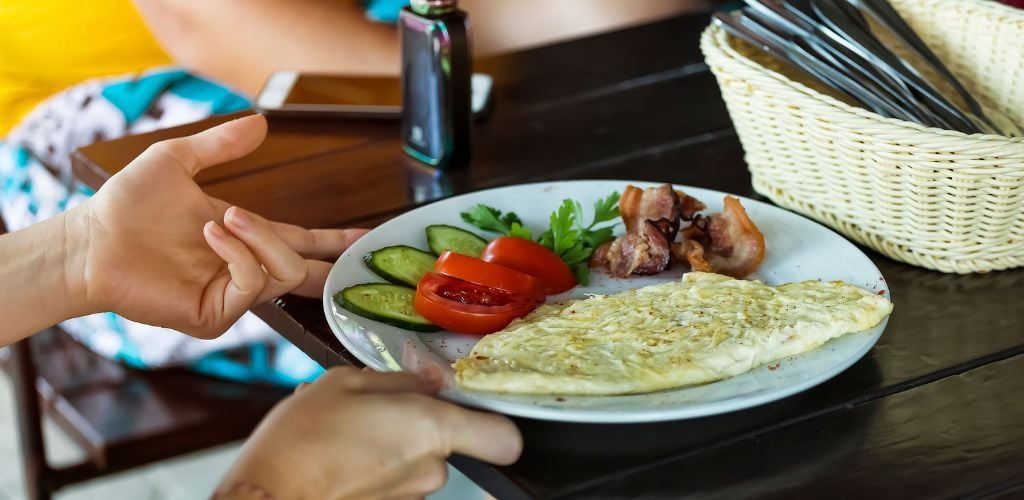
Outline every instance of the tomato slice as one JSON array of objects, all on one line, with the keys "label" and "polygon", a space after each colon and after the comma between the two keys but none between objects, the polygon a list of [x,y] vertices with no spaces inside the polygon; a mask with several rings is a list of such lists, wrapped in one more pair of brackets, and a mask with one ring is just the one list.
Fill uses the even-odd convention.
[{"label": "tomato slice", "polygon": [[503,236],[491,241],[484,250],[481,259],[485,261],[494,263],[529,274],[538,278],[544,282],[547,294],[555,294],[564,292],[576,286],[577,282],[576,277],[566,263],[549,249],[535,242],[520,237]]},{"label": "tomato slice", "polygon": [[436,261],[434,271],[441,274],[515,294],[522,294],[534,297],[539,303],[545,299],[545,285],[541,280],[531,275],[504,266],[461,254],[444,251]]},{"label": "tomato slice", "polygon": [[437,273],[427,273],[418,284],[414,304],[415,310],[429,321],[450,331],[471,334],[486,334],[495,332],[503,328],[514,319],[526,315],[535,307],[536,303],[533,296],[508,292]]}]

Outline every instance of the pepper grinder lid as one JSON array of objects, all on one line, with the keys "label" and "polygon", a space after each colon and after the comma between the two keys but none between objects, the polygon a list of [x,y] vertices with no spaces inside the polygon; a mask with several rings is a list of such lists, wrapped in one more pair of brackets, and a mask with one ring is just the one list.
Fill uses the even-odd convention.
[{"label": "pepper grinder lid", "polygon": [[420,15],[438,15],[450,12],[457,8],[457,0],[411,0],[410,3],[411,10]]}]

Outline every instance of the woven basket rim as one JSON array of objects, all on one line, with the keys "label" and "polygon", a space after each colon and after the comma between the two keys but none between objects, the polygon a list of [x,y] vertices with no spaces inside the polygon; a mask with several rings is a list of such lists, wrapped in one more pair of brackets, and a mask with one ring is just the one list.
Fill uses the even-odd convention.
[{"label": "woven basket rim", "polygon": [[[816,90],[762,65],[735,50],[728,41],[734,38],[712,21],[701,35],[701,44],[711,47],[731,60],[759,73],[816,101],[844,112],[850,113],[874,123],[882,123],[898,129],[929,133],[964,140],[981,143],[1024,144],[1024,137],[1012,137],[996,134],[977,133],[967,134],[959,131],[927,126],[918,123],[900,119],[884,117],[870,110],[857,106],[852,106]],[[990,4],[1005,9],[1017,22],[1024,23],[1024,10],[1017,9],[989,0],[952,0],[959,2],[968,3],[989,8]]]},{"label": "woven basket rim", "polygon": [[995,14],[1002,14],[1009,18],[1011,22],[1024,23],[1024,10],[1004,4],[998,1],[992,0],[943,0],[955,2],[960,5],[969,5],[974,9],[990,11]]}]

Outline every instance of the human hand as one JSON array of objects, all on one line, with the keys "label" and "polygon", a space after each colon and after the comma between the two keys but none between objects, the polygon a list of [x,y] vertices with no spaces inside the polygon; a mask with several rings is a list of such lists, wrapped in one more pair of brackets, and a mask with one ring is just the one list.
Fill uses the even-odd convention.
[{"label": "human hand", "polygon": [[365,231],[361,230],[307,230],[296,226],[272,222],[205,194],[191,178],[202,169],[244,156],[256,148],[266,136],[266,120],[258,115],[233,121],[190,136],[156,143],[103,185],[94,197],[67,213],[65,227],[68,234],[67,281],[75,290],[70,295],[81,299],[80,312],[113,311],[135,321],[172,328],[197,337],[212,338],[222,333],[253,305],[292,291],[307,296],[320,296],[330,265],[315,258],[335,258]]},{"label": "human hand", "polygon": [[272,410],[246,443],[238,460],[222,481],[215,498],[230,498],[233,492],[257,491],[278,498],[300,499],[369,498],[419,498],[441,487],[446,479],[445,459],[452,453],[459,453],[500,465],[512,464],[519,456],[522,446],[521,436],[512,422],[505,417],[466,409],[432,398],[441,386],[440,373],[432,372],[422,375],[360,371],[350,368],[336,368],[328,371],[315,382],[285,400]]}]

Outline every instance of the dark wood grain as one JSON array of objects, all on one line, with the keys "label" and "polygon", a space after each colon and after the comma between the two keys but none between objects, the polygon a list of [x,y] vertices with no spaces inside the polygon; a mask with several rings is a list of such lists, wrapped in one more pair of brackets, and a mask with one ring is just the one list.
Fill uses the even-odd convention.
[{"label": "dark wood grain", "polygon": [[700,31],[709,23],[706,14],[668,19],[646,25],[639,29],[629,29],[479,60],[474,63],[474,71],[491,74],[497,83],[493,90],[496,114],[507,115],[546,113],[551,107],[563,105],[567,101],[588,99],[598,94],[613,95],[625,89],[702,70],[704,66],[698,43]]},{"label": "dark wood grain", "polygon": [[681,498],[689,496],[704,498],[870,498],[962,498],[992,490],[991,485],[1011,487],[1020,483],[1024,464],[1024,406],[1009,395],[1024,395],[1024,356],[1016,356],[890,396],[736,442],[585,489],[570,492],[575,498],[621,498],[642,490],[647,498]]},{"label": "dark wood grain", "polygon": [[[206,169],[195,177],[202,184],[218,182],[253,174],[283,163],[289,163],[318,156],[341,149],[356,148],[371,142],[397,137],[397,125],[393,122],[372,121],[298,120],[281,118],[270,121],[267,138],[257,150],[244,158]],[[252,114],[248,111],[214,117],[198,122],[94,144],[81,148],[72,157],[76,176],[88,185],[98,187],[111,175],[125,166],[152,144],[162,140],[190,135],[227,121]]]}]

